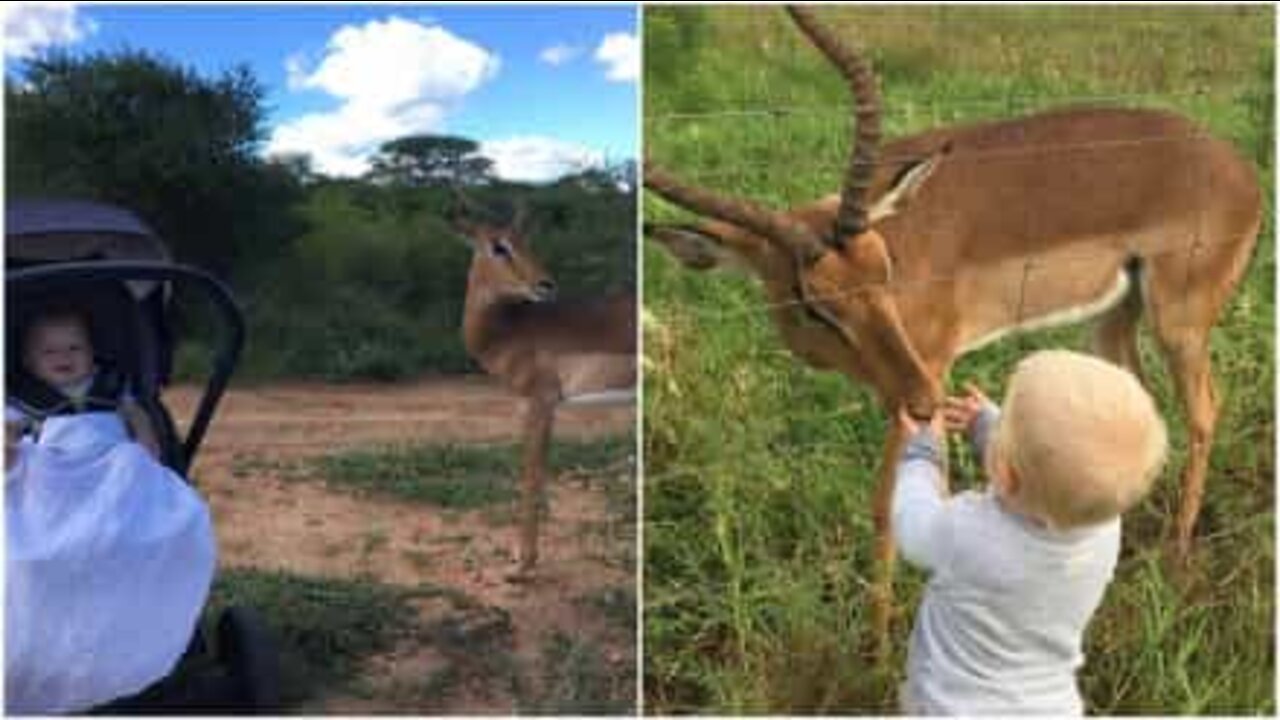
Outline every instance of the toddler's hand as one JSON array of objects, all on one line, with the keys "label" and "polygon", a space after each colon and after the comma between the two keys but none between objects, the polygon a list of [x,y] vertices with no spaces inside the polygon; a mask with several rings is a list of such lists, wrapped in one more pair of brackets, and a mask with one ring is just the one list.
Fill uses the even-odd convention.
[{"label": "toddler's hand", "polygon": [[902,434],[906,437],[910,437],[923,429],[927,428],[940,438],[943,432],[943,417],[941,413],[935,413],[930,420],[926,423],[913,417],[905,405],[899,407],[897,415],[897,422]]},{"label": "toddler's hand", "polygon": [[976,418],[984,407],[992,401],[975,385],[971,383],[966,383],[964,395],[946,397],[943,413],[946,429],[955,432],[967,432]]}]

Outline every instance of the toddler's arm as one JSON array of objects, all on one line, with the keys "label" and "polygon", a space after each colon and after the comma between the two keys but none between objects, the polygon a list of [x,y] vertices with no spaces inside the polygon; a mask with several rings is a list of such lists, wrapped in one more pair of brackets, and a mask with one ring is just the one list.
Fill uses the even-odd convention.
[{"label": "toddler's arm", "polygon": [[931,569],[937,566],[941,551],[934,539],[936,528],[945,506],[945,482],[939,433],[928,425],[917,425],[903,410],[898,418],[908,439],[895,471],[896,481],[892,500],[891,525],[895,539],[904,557],[910,562],[925,569]]},{"label": "toddler's arm", "polygon": [[988,399],[983,405],[967,429],[966,434],[975,457],[976,457],[980,467],[986,467],[986,460],[985,453],[1000,418],[1000,408]]}]

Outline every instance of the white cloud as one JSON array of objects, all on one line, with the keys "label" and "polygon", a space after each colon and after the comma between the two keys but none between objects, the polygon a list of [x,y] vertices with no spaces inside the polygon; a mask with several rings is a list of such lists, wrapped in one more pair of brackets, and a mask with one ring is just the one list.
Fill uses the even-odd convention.
[{"label": "white cloud", "polygon": [[330,37],[323,56],[313,70],[308,71],[305,56],[293,53],[284,61],[290,90],[317,90],[336,98],[342,104],[335,111],[305,115],[276,127],[268,143],[267,154],[310,153],[319,172],[338,175],[355,175],[368,168],[368,156],[383,142],[410,134],[438,131],[451,108],[497,73],[501,62],[496,55],[438,26],[426,25],[393,16],[385,21],[372,21],[360,26],[344,26]]},{"label": "white cloud", "polygon": [[567,63],[581,54],[582,50],[581,48],[561,43],[546,48],[539,53],[539,60],[552,66],[559,66]]},{"label": "white cloud", "polygon": [[97,31],[96,24],[78,14],[77,4],[70,2],[7,2],[0,5],[0,13],[3,17],[4,27],[4,56],[9,57],[28,57],[53,46],[74,44]]},{"label": "white cloud", "polygon": [[636,35],[627,33],[611,33],[603,39],[594,54],[594,59],[606,66],[606,78],[611,81],[620,82],[632,82],[638,79],[640,68],[640,47]]},{"label": "white cloud", "polygon": [[467,94],[497,73],[499,60],[482,48],[456,36],[439,26],[426,26],[396,17],[383,22],[372,21],[361,27],[345,26],[330,38],[326,56],[315,71],[305,79],[303,84],[355,102],[387,107],[418,100],[447,100]]},{"label": "white cloud", "polygon": [[520,136],[500,140],[481,142],[480,154],[493,160],[495,174],[506,180],[529,182],[547,182],[568,174],[603,165],[604,157],[603,152],[578,144],[541,136]]}]

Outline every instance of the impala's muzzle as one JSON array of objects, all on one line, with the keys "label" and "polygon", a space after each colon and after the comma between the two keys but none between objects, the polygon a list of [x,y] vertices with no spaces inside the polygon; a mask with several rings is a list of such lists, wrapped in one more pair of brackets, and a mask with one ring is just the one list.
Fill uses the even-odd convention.
[{"label": "impala's muzzle", "polygon": [[545,279],[537,282],[533,288],[533,295],[535,300],[541,302],[546,302],[553,301],[556,297],[557,290],[556,285],[553,281]]}]

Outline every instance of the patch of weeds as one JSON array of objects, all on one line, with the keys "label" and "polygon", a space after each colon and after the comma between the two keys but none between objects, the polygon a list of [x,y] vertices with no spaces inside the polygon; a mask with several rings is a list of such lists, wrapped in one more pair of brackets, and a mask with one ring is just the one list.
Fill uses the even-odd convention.
[{"label": "patch of weeds", "polygon": [[542,669],[539,688],[522,693],[519,713],[559,715],[627,715],[635,713],[635,667],[632,659],[621,659],[612,663],[600,645],[590,639],[575,639],[558,631],[548,638],[542,649],[539,665]]},{"label": "patch of weeds", "polygon": [[[520,469],[520,444],[487,445],[424,444],[351,451],[329,455],[312,462],[327,486],[366,496],[388,497],[395,500],[424,503],[444,508],[464,510],[512,502],[518,495],[516,484]],[[549,472],[554,475],[566,472],[597,472],[614,465],[634,449],[633,437],[629,434],[596,440],[553,442],[549,455]]]},{"label": "patch of weeds", "polygon": [[636,518],[637,486],[635,468],[634,463],[628,463],[628,470],[608,479],[604,484],[606,510],[610,518],[621,522],[632,523]]},{"label": "patch of weeds", "polygon": [[230,467],[231,476],[238,480],[258,475],[269,475],[288,476],[294,474],[298,469],[298,463],[280,460],[272,460],[256,454],[237,454],[233,457]]},{"label": "patch of weeds", "polygon": [[361,660],[392,648],[397,640],[415,631],[416,613],[409,603],[422,592],[395,588],[373,582],[313,578],[278,572],[236,569],[222,573],[214,585],[207,615],[211,622],[224,607],[237,606],[252,608],[263,616],[279,648],[282,680],[281,696],[286,705],[295,705],[329,688],[346,685],[355,678]]},{"label": "patch of weeds", "polygon": [[352,492],[362,496],[378,496],[457,509],[470,509],[512,500],[515,496],[513,473],[508,470],[509,462],[503,449],[449,445],[425,445],[353,451],[323,457],[317,461],[320,474],[327,486]]},{"label": "patch of weeds", "polygon": [[455,611],[428,626],[420,635],[442,654],[442,665],[414,690],[428,708],[445,700],[464,686],[477,696],[490,697],[497,693],[515,693],[518,683],[519,667],[512,650],[513,628],[510,615],[501,608],[480,605],[464,596],[451,598]]},{"label": "patch of weeds", "polygon": [[611,586],[592,591],[577,598],[577,604],[593,609],[601,613],[610,625],[620,630],[630,633],[634,632],[637,613],[636,595],[633,588],[626,586]]}]

